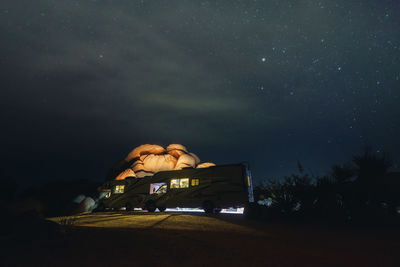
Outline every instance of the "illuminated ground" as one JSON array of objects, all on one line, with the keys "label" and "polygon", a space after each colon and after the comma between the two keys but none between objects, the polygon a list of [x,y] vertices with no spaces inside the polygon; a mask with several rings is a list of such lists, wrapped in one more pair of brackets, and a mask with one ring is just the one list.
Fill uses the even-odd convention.
[{"label": "illuminated ground", "polygon": [[163,213],[131,212],[129,213],[123,212],[106,213],[89,214],[77,216],[52,218],[51,220],[60,223],[64,220],[68,224],[72,224],[76,226],[92,227],[111,228],[142,229],[153,229],[176,230],[194,231],[217,232],[230,232],[259,235],[260,232],[248,227],[240,225],[220,219],[222,218],[234,220],[233,216],[226,215],[210,216],[205,216],[204,214],[192,213],[176,213],[171,212]]},{"label": "illuminated ground", "polygon": [[[300,226],[245,220],[242,215],[232,214],[209,215],[198,213],[171,213],[116,212],[106,213],[88,214],[70,217],[55,218],[51,220],[67,225],[62,227],[62,234],[48,238],[26,239],[13,243],[10,248],[9,259],[13,265],[34,266],[139,266],[197,265],[204,266],[255,266],[259,265],[280,266],[400,266],[400,262],[395,256],[400,245],[399,232],[387,229],[343,228],[323,226]],[[15,258],[12,253],[19,255]]]}]

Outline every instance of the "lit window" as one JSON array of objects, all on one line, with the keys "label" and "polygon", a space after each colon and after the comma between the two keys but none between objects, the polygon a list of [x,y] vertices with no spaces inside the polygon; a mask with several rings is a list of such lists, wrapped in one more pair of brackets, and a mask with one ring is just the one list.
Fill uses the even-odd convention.
[{"label": "lit window", "polygon": [[199,184],[199,179],[192,179],[192,181],[191,185],[194,186],[198,186]]},{"label": "lit window", "polygon": [[155,184],[150,184],[150,194],[155,194],[153,193],[159,194],[166,193],[167,191],[167,185],[164,183],[153,183]]},{"label": "lit window", "polygon": [[101,191],[100,198],[110,198],[111,196],[111,190],[109,189],[104,189]]},{"label": "lit window", "polygon": [[251,186],[251,182],[249,174],[247,177],[248,186],[250,187]]},{"label": "lit window", "polygon": [[170,189],[171,188],[185,188],[189,187],[189,178],[181,178],[179,179],[171,179]]},{"label": "lit window", "polygon": [[189,178],[184,178],[180,179],[180,188],[185,188],[189,187]]},{"label": "lit window", "polygon": [[124,193],[124,189],[125,185],[116,185],[115,188],[114,193],[119,194],[120,194]]},{"label": "lit window", "polygon": [[163,194],[167,192],[167,185],[165,184],[163,185],[154,193],[159,194]]},{"label": "lit window", "polygon": [[172,179],[171,181],[170,188],[179,188],[179,179]]}]

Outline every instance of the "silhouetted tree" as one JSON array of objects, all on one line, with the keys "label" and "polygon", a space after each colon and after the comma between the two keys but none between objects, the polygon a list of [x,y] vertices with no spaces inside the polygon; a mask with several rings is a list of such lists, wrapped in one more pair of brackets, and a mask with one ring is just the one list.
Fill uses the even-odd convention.
[{"label": "silhouetted tree", "polygon": [[[352,162],[333,165],[328,175],[320,177],[307,174],[299,161],[297,163],[299,173],[286,177],[280,181],[268,182],[259,186],[257,190],[272,199],[272,210],[279,210],[278,214],[298,217],[303,216],[310,218],[318,217],[327,219],[331,221],[356,220],[360,222],[386,222],[390,220],[396,221],[400,200],[398,188],[400,181],[395,178],[400,177],[400,173],[391,173],[390,180],[388,174],[392,162],[387,153],[373,153],[370,148],[366,148],[363,154],[353,156]],[[273,212],[268,214],[277,214]]]},{"label": "silhouetted tree", "polygon": [[386,197],[385,192],[384,178],[392,164],[392,162],[386,153],[378,154],[373,153],[371,148],[367,147],[362,155],[354,156],[353,161],[356,166],[357,179],[354,185],[353,196],[352,206],[353,204],[353,213],[359,216],[371,218],[371,217],[379,215],[382,211],[382,207],[383,201]]},{"label": "silhouetted tree", "polygon": [[363,155],[359,155],[353,156],[353,161],[357,168],[357,180],[362,183],[375,183],[384,176],[392,165],[392,162],[387,153],[383,153],[380,156],[376,154],[372,153],[371,148],[366,147]]},{"label": "silhouetted tree", "polygon": [[331,174],[332,178],[336,181],[336,183],[340,184],[349,182],[355,177],[356,173],[356,169],[350,163],[346,163],[341,165],[337,164],[333,165],[331,168]]},{"label": "silhouetted tree", "polygon": [[275,181],[267,183],[265,188],[266,196],[272,199],[272,207],[279,209],[282,214],[289,215],[295,213],[308,213],[312,209],[315,198],[315,193],[314,186],[311,179],[308,174],[303,174],[299,175],[294,175],[287,177],[282,181]]},{"label": "silhouetted tree", "polygon": [[340,221],[347,220],[349,213],[348,204],[347,202],[349,198],[347,197],[348,193],[351,188],[351,182],[344,182],[340,179],[335,176],[336,169],[333,168],[330,175],[323,177],[319,178],[316,183],[317,200],[316,201],[316,211],[317,216],[331,220]]}]

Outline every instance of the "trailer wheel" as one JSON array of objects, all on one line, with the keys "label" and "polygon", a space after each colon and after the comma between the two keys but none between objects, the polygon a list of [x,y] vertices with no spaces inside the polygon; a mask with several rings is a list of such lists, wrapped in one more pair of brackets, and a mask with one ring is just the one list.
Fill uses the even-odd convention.
[{"label": "trailer wheel", "polygon": [[208,200],[204,201],[202,206],[206,214],[207,213],[213,213],[214,209],[214,205],[212,201]]},{"label": "trailer wheel", "polygon": [[132,211],[133,210],[132,203],[131,205],[128,201],[128,203],[126,203],[125,208],[126,206],[126,211]]},{"label": "trailer wheel", "polygon": [[146,202],[145,209],[149,212],[153,212],[157,209],[156,208],[155,202],[150,200],[151,201]]},{"label": "trailer wheel", "polygon": [[164,212],[166,209],[166,207],[158,207],[158,209],[160,212]]},{"label": "trailer wheel", "polygon": [[254,203],[247,203],[245,206],[244,211],[244,215],[246,219],[257,219],[259,214],[258,213],[258,206]]},{"label": "trailer wheel", "polygon": [[104,203],[100,203],[95,210],[96,211],[101,212],[105,211],[105,207]]}]

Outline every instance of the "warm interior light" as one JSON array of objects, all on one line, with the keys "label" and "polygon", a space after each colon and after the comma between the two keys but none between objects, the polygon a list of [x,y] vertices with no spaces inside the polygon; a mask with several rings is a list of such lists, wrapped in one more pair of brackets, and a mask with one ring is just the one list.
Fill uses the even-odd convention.
[{"label": "warm interior light", "polygon": [[170,186],[171,189],[175,188],[179,188],[179,179],[171,179]]},{"label": "warm interior light", "polygon": [[115,194],[120,194],[124,193],[124,191],[125,185],[116,185],[114,191]]},{"label": "warm interior light", "polygon": [[171,179],[170,188],[188,188],[189,186],[189,178],[181,178],[177,179]]},{"label": "warm interior light", "polygon": [[180,179],[180,188],[185,188],[189,187],[189,178],[184,178]]},{"label": "warm interior light", "polygon": [[167,188],[166,184],[164,183],[152,183],[154,184],[150,184],[150,194],[156,193],[160,194],[158,193],[165,193]]},{"label": "warm interior light", "polygon": [[194,186],[198,186],[199,184],[199,179],[192,179],[192,181],[191,185]]}]

